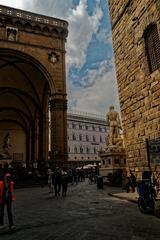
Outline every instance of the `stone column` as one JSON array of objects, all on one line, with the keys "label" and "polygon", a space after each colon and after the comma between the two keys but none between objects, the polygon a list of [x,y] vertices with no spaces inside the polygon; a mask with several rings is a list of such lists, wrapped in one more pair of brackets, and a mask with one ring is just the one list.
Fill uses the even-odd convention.
[{"label": "stone column", "polygon": [[34,153],[34,162],[37,162],[38,158],[38,153],[39,149],[38,151],[39,147],[39,122],[38,115],[35,120],[35,138]]},{"label": "stone column", "polygon": [[29,129],[26,134],[26,166],[29,167],[31,163],[31,159],[32,161],[31,156],[31,144],[32,140],[31,137],[32,133],[31,129]]},{"label": "stone column", "polygon": [[67,164],[67,117],[67,100],[65,99],[66,95],[62,95],[58,96],[54,96],[50,101],[51,121],[51,164],[60,166],[61,167]]},{"label": "stone column", "polygon": [[42,145],[43,151],[43,157],[46,165],[48,165],[48,161],[49,145],[49,120],[48,115],[44,115],[43,118],[43,147]]},{"label": "stone column", "polygon": [[39,139],[38,146],[38,158],[39,166],[41,166],[41,168],[44,164],[45,159],[44,154],[43,148],[44,144],[44,121],[45,117],[42,112],[41,114],[40,112],[39,119],[39,137],[38,141]]},{"label": "stone column", "polygon": [[39,117],[36,128],[34,129],[36,130],[35,135],[35,152],[39,151],[38,152],[38,158],[37,156],[38,161],[41,166],[48,160],[48,128],[48,115],[42,113]]},{"label": "stone column", "polygon": [[31,144],[30,142],[31,148],[31,161],[33,167],[33,163],[35,159],[35,126],[32,127],[31,140]]}]

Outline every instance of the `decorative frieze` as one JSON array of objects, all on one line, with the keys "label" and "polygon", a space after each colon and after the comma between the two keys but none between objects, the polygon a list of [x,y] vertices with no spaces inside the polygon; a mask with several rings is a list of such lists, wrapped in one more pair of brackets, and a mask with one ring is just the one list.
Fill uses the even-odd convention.
[{"label": "decorative frieze", "polygon": [[52,37],[62,38],[66,39],[68,34],[68,24],[66,21],[50,17],[40,15],[25,11],[19,10],[13,8],[2,6],[0,4],[0,16],[1,14],[0,22],[0,26],[18,28],[19,30],[41,34],[48,36],[54,36]]}]

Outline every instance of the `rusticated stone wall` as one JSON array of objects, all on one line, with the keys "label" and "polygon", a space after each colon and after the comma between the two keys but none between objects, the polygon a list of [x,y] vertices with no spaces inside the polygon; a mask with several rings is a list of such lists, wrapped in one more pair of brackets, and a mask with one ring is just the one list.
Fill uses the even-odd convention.
[{"label": "rusticated stone wall", "polygon": [[145,48],[145,44],[143,34],[149,24],[156,23],[160,37],[160,0],[120,0],[109,0],[110,15],[111,19],[113,43],[115,58],[119,95],[122,119],[125,136],[125,143],[127,159],[127,165],[134,170],[136,167],[143,169],[148,166],[147,159],[146,139],[156,139],[160,138],[160,68],[150,74]]}]

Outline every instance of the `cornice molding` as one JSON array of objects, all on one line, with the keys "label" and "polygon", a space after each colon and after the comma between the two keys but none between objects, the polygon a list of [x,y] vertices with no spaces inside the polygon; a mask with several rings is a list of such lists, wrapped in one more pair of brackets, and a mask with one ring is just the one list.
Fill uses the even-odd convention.
[{"label": "cornice molding", "polygon": [[10,8],[0,5],[0,26],[7,27],[13,27],[19,29],[19,30],[33,33],[37,33],[42,34],[46,36],[52,36],[66,39],[68,35],[68,22],[58,19],[29,12],[13,8]]}]

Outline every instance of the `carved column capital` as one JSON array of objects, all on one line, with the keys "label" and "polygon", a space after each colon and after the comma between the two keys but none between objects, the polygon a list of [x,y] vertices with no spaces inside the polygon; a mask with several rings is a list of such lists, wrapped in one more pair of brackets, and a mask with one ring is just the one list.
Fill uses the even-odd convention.
[{"label": "carved column capital", "polygon": [[66,111],[67,109],[67,100],[65,99],[53,99],[55,100],[50,100],[50,109],[51,113],[53,111]]}]

